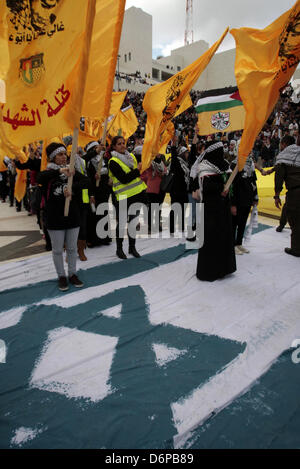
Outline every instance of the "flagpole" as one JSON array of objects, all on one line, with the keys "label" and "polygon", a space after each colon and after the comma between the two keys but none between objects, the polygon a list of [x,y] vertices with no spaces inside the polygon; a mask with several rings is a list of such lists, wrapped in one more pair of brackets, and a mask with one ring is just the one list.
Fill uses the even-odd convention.
[{"label": "flagpole", "polygon": [[[71,172],[73,172],[75,164],[75,155],[77,151],[78,142],[79,128],[75,128],[73,133],[72,146],[70,161],[69,168]],[[71,196],[67,196],[65,202],[64,216],[67,217],[69,213],[69,205],[70,207]],[[73,177],[73,175],[68,177],[68,183],[67,188],[69,193],[72,193]]]},{"label": "flagpole", "polygon": [[237,164],[231,174],[229,178],[224,187],[223,193],[221,194],[227,195],[228,192],[230,187],[238,172],[238,164]]},{"label": "flagpole", "polygon": [[[103,163],[103,153],[102,155],[100,158],[100,159],[97,170],[97,174],[99,177],[96,181],[96,187],[99,187],[100,180],[100,176]],[[107,128],[108,122],[108,118],[106,118],[104,123],[104,127],[103,134],[101,141],[102,145],[105,146],[106,140]]]}]

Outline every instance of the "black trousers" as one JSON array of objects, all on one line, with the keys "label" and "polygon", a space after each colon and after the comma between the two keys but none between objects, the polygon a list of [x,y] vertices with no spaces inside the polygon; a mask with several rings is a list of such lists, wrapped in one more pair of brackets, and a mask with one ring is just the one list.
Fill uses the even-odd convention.
[{"label": "black trousers", "polygon": [[300,189],[289,190],[286,196],[286,205],[287,217],[289,224],[291,228],[291,249],[299,254],[300,254]]},{"label": "black trousers", "polygon": [[[181,220],[179,216],[179,219],[177,221],[179,224],[179,229],[184,232],[185,226],[185,209],[184,204],[188,204],[188,196],[187,192],[186,194],[178,196],[171,194],[171,205],[176,204],[178,204],[181,209]],[[175,214],[171,206],[171,209],[169,217],[170,229],[170,233],[174,233],[175,229],[176,220],[175,219]]]},{"label": "black trousers", "polygon": [[237,206],[237,214],[236,216],[232,216],[233,234],[234,240],[234,245],[242,245],[244,233],[247,222],[248,217],[251,209],[251,205],[247,206]]},{"label": "black trousers", "polygon": [[[159,194],[153,193],[147,193],[148,204],[148,229],[151,229],[152,224],[153,225],[155,226],[154,222],[156,217],[156,221],[158,216],[158,224],[160,227],[162,220],[161,221],[162,211],[158,209],[158,212],[153,210],[153,204],[160,204],[160,206],[163,202],[165,197],[165,193],[157,193]],[[152,206],[152,210],[151,212],[151,208]]]}]

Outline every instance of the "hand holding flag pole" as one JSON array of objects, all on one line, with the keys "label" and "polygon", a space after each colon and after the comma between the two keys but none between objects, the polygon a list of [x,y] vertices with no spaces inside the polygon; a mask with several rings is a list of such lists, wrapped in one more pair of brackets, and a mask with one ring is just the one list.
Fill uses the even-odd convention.
[{"label": "hand holding flag pole", "polygon": [[[75,128],[74,130],[72,142],[72,146],[70,162],[69,167],[70,172],[73,173],[75,164],[75,155],[77,151],[79,128]],[[67,196],[65,202],[64,216],[67,217],[69,213],[69,209],[71,198],[71,196]],[[67,189],[70,194],[72,194],[73,175],[72,175],[68,177],[68,182]]]},{"label": "hand holding flag pole", "polygon": [[[103,152],[100,157],[100,159],[97,170],[97,174],[99,177],[96,181],[96,187],[99,187],[101,170],[103,165]],[[101,142],[103,146],[105,146],[106,140],[107,128],[108,122],[108,118],[106,118],[104,124],[104,128]]]}]

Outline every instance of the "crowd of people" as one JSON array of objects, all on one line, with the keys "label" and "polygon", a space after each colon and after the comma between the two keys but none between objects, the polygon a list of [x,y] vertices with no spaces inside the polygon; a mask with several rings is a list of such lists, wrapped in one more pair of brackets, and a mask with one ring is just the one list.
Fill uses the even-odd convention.
[{"label": "crowd of people", "polygon": [[[205,203],[204,226],[204,243],[199,249],[197,269],[197,277],[201,280],[213,281],[235,271],[236,267],[235,256],[250,253],[243,245],[243,238],[248,217],[252,207],[258,204],[255,167],[259,168],[263,174],[270,174],[264,168],[273,166],[276,175],[275,194],[275,205],[280,207],[279,197],[283,182],[287,183],[288,193],[286,207],[287,218],[292,229],[292,243],[287,253],[300,257],[300,216],[299,212],[300,184],[299,107],[290,100],[292,90],[288,86],[282,93],[273,113],[260,133],[242,171],[238,173],[229,190],[223,188],[237,162],[238,145],[243,131],[200,136],[197,124],[197,116],[193,106],[175,119],[175,134],[167,149],[167,155],[158,154],[148,169],[141,174],[141,158],[147,117],[142,105],[144,94],[133,92],[127,94],[123,106],[132,105],[139,122],[139,127],[134,135],[126,142],[122,136],[113,137],[110,145],[103,146],[99,141],[92,141],[83,149],[78,147],[74,172],[69,168],[67,147],[70,143],[70,138],[65,139],[64,143],[51,143],[46,149],[48,163],[46,171],[40,171],[42,146],[29,146],[29,160],[21,164],[17,159],[3,158],[8,170],[0,172],[0,197],[3,203],[8,198],[11,207],[15,201],[17,211],[21,211],[21,201],[14,200],[14,188],[17,169],[28,169],[27,191],[22,203],[30,216],[35,214],[45,240],[46,249],[52,252],[60,290],[65,291],[70,283],[76,287],[82,287],[84,283],[77,277],[77,253],[81,261],[86,261],[85,247],[104,246],[112,243],[108,203],[112,202],[116,216],[116,255],[121,259],[127,258],[124,248],[125,229],[127,225],[128,253],[136,258],[140,257],[136,244],[136,237],[142,205],[148,209],[146,222],[149,234],[153,233],[154,225],[158,232],[163,231],[161,206],[167,193],[170,194],[169,233],[173,235],[177,228],[186,235],[187,241],[195,242],[197,235],[197,202]],[[194,104],[205,93],[192,92],[191,97]],[[283,149],[286,155],[279,172],[276,158],[281,158]],[[64,248],[67,254],[68,276],[65,271],[63,258]],[[71,200],[67,217],[64,213],[66,199]],[[187,224],[184,214],[188,203],[190,208],[190,214]],[[69,176],[73,177],[72,190],[68,189],[67,183]],[[233,89],[218,90],[219,94],[234,93]],[[173,210],[176,205],[179,211]]]}]

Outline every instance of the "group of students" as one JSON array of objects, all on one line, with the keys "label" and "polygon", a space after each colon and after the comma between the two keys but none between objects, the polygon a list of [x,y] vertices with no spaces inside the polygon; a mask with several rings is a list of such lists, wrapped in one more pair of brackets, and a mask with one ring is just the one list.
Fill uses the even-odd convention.
[{"label": "group of students", "polygon": [[[138,220],[141,204],[148,206],[148,228],[150,233],[153,213],[150,206],[154,203],[162,204],[165,194],[161,189],[163,177],[172,173],[172,183],[169,188],[171,203],[169,226],[171,236],[176,229],[172,205],[176,203],[182,206],[184,215],[185,204],[191,202],[193,216],[189,225],[187,239],[192,241],[196,238],[195,211],[198,201],[204,202],[204,245],[199,249],[197,269],[197,277],[201,280],[214,281],[236,270],[235,255],[248,252],[242,245],[242,241],[247,219],[252,206],[257,203],[257,194],[254,164],[250,156],[243,171],[237,176],[229,193],[224,193],[224,185],[232,169],[230,164],[224,159],[224,147],[222,142],[204,144],[198,141],[196,126],[191,149],[178,144],[176,137],[171,141],[171,160],[169,166],[162,155],[158,155],[147,170],[141,174],[140,156],[128,151],[123,137],[114,136],[108,149],[96,141],[88,143],[85,155],[75,156],[75,168],[72,172],[67,162],[67,149],[62,143],[51,143],[46,149],[48,161],[47,170],[37,173],[36,181],[42,189],[43,220],[51,243],[53,259],[58,278],[58,286],[61,291],[66,291],[70,284],[80,288],[84,285],[77,275],[76,262],[78,253],[81,260],[86,260],[84,250],[86,243],[90,246],[111,244],[112,240],[105,230],[103,235],[97,228],[99,221],[108,215],[108,210],[95,211],[100,204],[107,203],[111,194],[116,216],[116,255],[121,259],[127,258],[123,248],[126,225]],[[137,258],[141,257],[136,248],[136,232],[128,230],[128,253]],[[71,197],[68,216],[64,216],[65,200]],[[68,275],[66,275],[63,255],[65,249],[67,254]],[[70,193],[67,184],[69,176],[73,176],[72,189]],[[180,230],[185,231],[185,219],[183,215]],[[159,210],[159,229],[161,230],[161,210]]]}]

